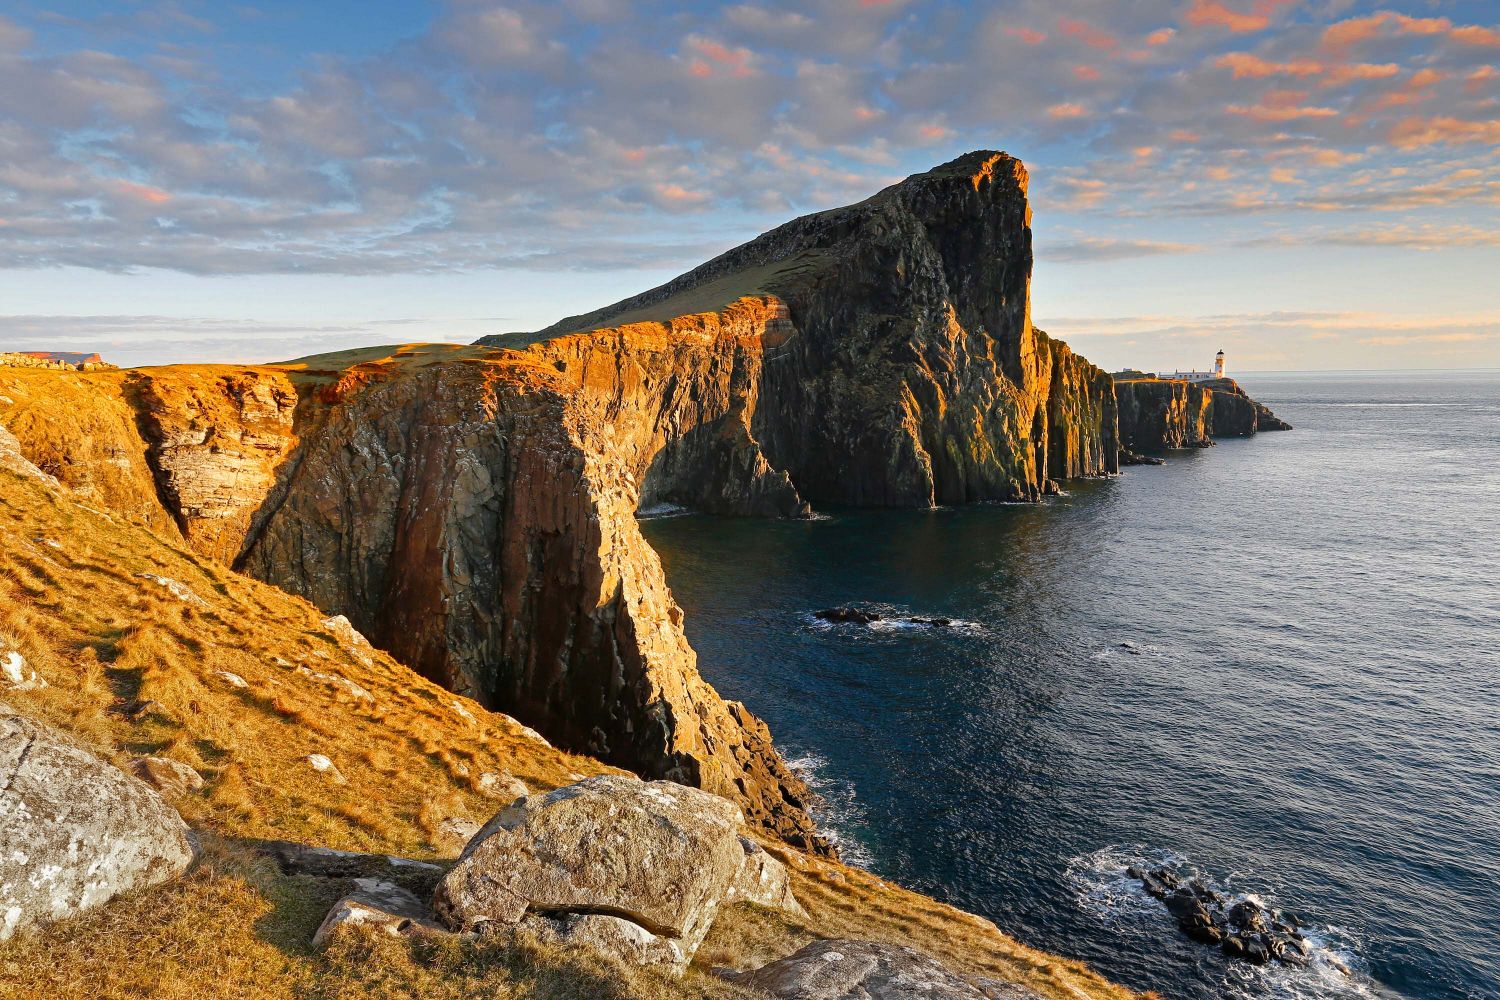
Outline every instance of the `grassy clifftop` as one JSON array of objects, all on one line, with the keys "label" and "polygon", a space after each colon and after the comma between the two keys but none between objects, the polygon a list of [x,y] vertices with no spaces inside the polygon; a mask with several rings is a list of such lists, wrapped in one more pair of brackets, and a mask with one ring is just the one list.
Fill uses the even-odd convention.
[{"label": "grassy clifftop", "polygon": [[[310,935],[344,887],[334,880],[287,875],[251,848],[257,837],[442,861],[457,852],[445,839],[445,820],[485,820],[500,804],[485,794],[485,776],[505,771],[539,791],[609,770],[595,761],[555,750],[511,719],[444,690],[350,636],[311,605],[193,553],[167,533],[82,501],[70,492],[0,468],[0,631],[48,683],[47,688],[4,695],[14,707],[71,733],[123,768],[145,754],[181,761],[202,776],[205,787],[174,802],[205,842],[205,860],[187,878],[164,888],[125,897],[83,917],[26,934],[0,947],[0,994],[24,998],[121,997],[752,997],[704,971],[713,966],[749,967],[789,953],[813,937],[854,937],[916,945],[960,970],[1026,983],[1046,997],[1131,997],[1081,965],[1021,946],[982,920],[845,866],[769,845],[788,865],[810,919],[799,923],[743,903],[725,913],[683,980],[609,966],[582,953],[450,941],[436,944],[347,935],[322,954],[310,948]],[[327,756],[340,777],[313,769],[311,755]]]}]

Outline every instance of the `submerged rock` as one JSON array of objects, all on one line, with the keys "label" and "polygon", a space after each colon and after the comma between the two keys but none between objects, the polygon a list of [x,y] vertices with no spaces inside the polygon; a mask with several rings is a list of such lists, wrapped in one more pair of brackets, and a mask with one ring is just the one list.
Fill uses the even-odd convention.
[{"label": "submerged rock", "polygon": [[869,624],[883,620],[882,616],[876,613],[850,607],[837,607],[814,612],[814,617],[827,622],[842,624],[850,623],[855,624]]},{"label": "submerged rock", "polygon": [[106,902],[122,892],[158,885],[184,873],[195,858],[195,845],[181,817],[154,790],[53,731],[0,703],[0,846],[0,941],[29,925],[69,917]]}]

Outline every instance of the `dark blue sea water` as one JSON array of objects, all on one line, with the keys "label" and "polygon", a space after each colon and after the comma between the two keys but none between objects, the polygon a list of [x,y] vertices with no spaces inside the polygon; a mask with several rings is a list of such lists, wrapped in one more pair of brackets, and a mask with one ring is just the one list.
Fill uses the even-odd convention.
[{"label": "dark blue sea water", "polygon": [[[647,536],[661,553],[704,673],[725,695],[748,702],[817,784],[848,856],[906,884],[985,915],[1029,943],[1087,960],[1119,981],[1174,997],[1500,998],[1500,567],[1500,373],[1253,375],[1242,383],[1298,429],[1171,455],[1166,466],[1129,469],[1118,479],[1072,484],[1071,494],[1038,506],[839,512],[810,524],[684,516],[646,521]],[[1119,874],[1137,858],[1177,860],[1225,887],[1291,909],[1313,924],[1320,957],[1309,970],[1253,969],[1180,937],[1166,913]],[[950,629],[818,625],[808,612],[847,603],[960,620]]]}]

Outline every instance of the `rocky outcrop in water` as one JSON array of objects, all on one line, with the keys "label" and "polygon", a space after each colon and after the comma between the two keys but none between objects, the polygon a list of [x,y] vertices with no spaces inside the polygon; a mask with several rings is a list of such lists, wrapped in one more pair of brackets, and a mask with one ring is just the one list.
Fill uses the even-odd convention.
[{"label": "rocky outcrop in water", "polygon": [[1301,967],[1308,964],[1312,951],[1295,915],[1265,907],[1251,898],[1230,899],[1195,877],[1183,877],[1165,866],[1149,871],[1133,867],[1127,870],[1128,877],[1138,881],[1149,895],[1163,903],[1184,935],[1203,944],[1219,946],[1226,956],[1262,966],[1273,960],[1285,965]]},{"label": "rocky outcrop in water", "polygon": [[[1254,400],[1231,378],[1199,382],[1142,377],[1116,379],[1120,443],[1128,453],[1148,453],[1181,448],[1212,446],[1215,437],[1250,436],[1262,430],[1290,430],[1291,426],[1278,418],[1267,408]],[[1135,464],[1135,454],[1126,457],[1126,464]]]}]

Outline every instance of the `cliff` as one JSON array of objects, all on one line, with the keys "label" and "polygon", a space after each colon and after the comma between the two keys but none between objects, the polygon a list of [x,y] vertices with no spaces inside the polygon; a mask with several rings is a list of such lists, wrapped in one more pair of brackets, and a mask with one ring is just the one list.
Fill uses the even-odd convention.
[{"label": "cliff", "polygon": [[777,753],[764,724],[741,705],[725,702],[701,678],[657,558],[638,533],[635,510],[664,500],[722,514],[800,516],[814,503],[917,505],[1040,497],[1063,478],[1116,471],[1116,399],[1110,377],[1030,325],[1031,239],[1024,167],[1001,153],[975,153],[892,187],[861,204],[796,220],[651,292],[543,332],[470,348],[437,345],[378,348],[266,367],[172,367],[123,372],[9,372],[9,406],[0,406],[28,458],[104,505],[351,621],[375,643],[436,682],[521,718],[558,743],[645,776],[678,780],[735,798],[752,822],[795,845],[823,849],[805,809],[808,791]]},{"label": "cliff", "polygon": [[1117,378],[1115,382],[1121,445],[1132,452],[1157,452],[1171,449],[1212,446],[1214,437],[1249,436],[1261,431],[1290,430],[1291,426],[1278,418],[1266,407],[1254,400],[1232,379],[1218,379],[1194,383],[1150,377]]},{"label": "cliff", "polygon": [[[768,356],[749,428],[771,466],[785,472],[801,497],[815,504],[918,506],[1039,497],[1057,479],[1118,471],[1115,404],[1109,376],[1032,327],[1029,290],[1032,262],[1028,176],[1022,163],[1001,153],[975,152],[893,186],[859,204],[794,220],[657,288],[589,314],[570,318],[531,336],[533,340],[613,325],[665,320],[685,312],[721,308],[741,295],[767,295],[785,310],[783,342]],[[498,346],[520,342],[513,335],[480,341]]]}]

